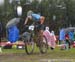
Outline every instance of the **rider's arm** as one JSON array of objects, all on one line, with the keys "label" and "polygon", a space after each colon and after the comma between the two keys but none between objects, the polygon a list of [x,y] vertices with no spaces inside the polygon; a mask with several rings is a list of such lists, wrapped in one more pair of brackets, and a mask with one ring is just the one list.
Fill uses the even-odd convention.
[{"label": "rider's arm", "polygon": [[24,25],[26,25],[28,21],[28,16],[25,20]]},{"label": "rider's arm", "polygon": [[28,21],[28,19],[32,19],[31,15],[30,17],[29,15],[25,20],[24,25],[26,25]]}]

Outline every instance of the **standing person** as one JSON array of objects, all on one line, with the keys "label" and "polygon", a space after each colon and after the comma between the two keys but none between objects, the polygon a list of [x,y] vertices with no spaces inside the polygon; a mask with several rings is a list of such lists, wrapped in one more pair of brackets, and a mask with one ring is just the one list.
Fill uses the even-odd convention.
[{"label": "standing person", "polygon": [[55,50],[54,49],[56,45],[55,43],[56,39],[54,32],[55,31],[50,32],[49,29],[49,27],[47,26],[44,32],[43,33],[43,34],[46,38],[48,43],[48,47],[49,46],[51,50]]},{"label": "standing person", "polygon": [[63,44],[65,40],[65,32],[63,27],[60,31],[59,36],[60,44]]},{"label": "standing person", "polygon": [[48,46],[51,47],[51,38],[50,40],[51,34],[49,30],[49,27],[48,26],[45,28],[45,32],[44,30],[43,34],[46,38],[48,43]]},{"label": "standing person", "polygon": [[70,39],[69,41],[70,38],[68,33],[66,33],[65,36],[65,40],[68,48],[70,48]]},{"label": "standing person", "polygon": [[[59,39],[60,45],[61,45],[65,44],[65,29],[63,27],[60,31],[59,35]],[[62,50],[66,47],[63,46],[61,46],[61,50]]]},{"label": "standing person", "polygon": [[55,48],[56,44],[55,40],[56,42],[56,39],[55,34],[53,30],[51,32],[51,50],[53,50]]}]

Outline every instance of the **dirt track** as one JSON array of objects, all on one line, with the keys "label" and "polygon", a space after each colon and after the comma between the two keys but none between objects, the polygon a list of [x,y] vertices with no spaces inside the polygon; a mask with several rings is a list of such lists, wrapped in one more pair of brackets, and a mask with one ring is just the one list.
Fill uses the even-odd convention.
[{"label": "dirt track", "polygon": [[[75,56],[73,55],[69,55],[69,56],[64,54],[58,55],[59,53],[52,54],[52,52],[49,53],[45,54],[37,53],[35,53],[31,55],[28,55],[24,53],[14,53],[10,54],[12,53],[6,54],[7,53],[0,54],[0,62],[48,62],[49,59],[49,61],[50,62],[50,60],[56,59],[60,59],[60,61],[58,61],[59,62],[63,59],[67,59],[62,61],[65,62],[72,62],[72,59],[75,59],[70,57],[71,56]],[[54,61],[52,62],[56,62],[56,61]]]},{"label": "dirt track", "polygon": [[46,55],[42,55],[38,53],[34,53],[33,55],[28,55],[24,53],[19,53],[21,54],[17,53],[19,54],[0,54],[0,62],[39,62],[41,58],[44,58],[42,57]]}]

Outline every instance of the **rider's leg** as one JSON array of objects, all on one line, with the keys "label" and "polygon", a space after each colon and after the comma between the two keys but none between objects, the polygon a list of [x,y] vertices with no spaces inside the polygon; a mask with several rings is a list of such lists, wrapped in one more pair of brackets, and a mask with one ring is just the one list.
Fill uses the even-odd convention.
[{"label": "rider's leg", "polygon": [[43,37],[43,30],[41,30],[39,31],[40,37],[40,38]]}]

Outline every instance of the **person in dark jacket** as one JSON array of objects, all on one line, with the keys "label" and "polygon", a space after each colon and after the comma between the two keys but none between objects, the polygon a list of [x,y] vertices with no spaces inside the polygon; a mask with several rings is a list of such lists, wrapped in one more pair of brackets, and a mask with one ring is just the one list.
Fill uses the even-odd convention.
[{"label": "person in dark jacket", "polygon": [[68,45],[69,50],[71,46],[69,34],[67,33],[65,36],[66,44],[68,44]]}]

